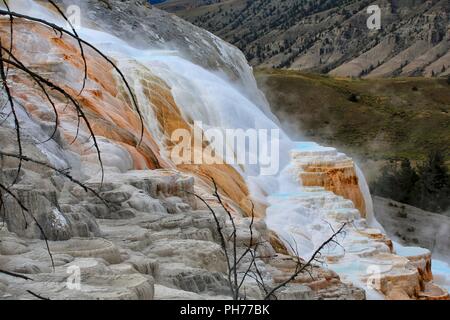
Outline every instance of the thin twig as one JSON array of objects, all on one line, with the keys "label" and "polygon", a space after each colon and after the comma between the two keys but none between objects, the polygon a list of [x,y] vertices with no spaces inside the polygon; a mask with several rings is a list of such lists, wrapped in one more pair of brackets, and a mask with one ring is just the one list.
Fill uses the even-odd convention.
[{"label": "thin twig", "polygon": [[[11,65],[37,79],[49,87],[62,94],[74,105],[77,111],[84,121],[93,140],[95,148],[97,153],[97,157],[101,167],[101,173],[102,177],[101,180],[103,184],[104,178],[104,170],[103,163],[99,146],[97,142],[97,139],[93,129],[82,107],[77,100],[73,97],[65,90],[60,87],[49,80],[42,77],[36,73],[25,67],[23,65],[11,60],[7,59],[3,59],[3,62]],[[16,59],[13,55],[12,58]]]},{"label": "thin twig", "polygon": [[[3,84],[3,88],[5,89],[11,109],[11,111],[14,117],[15,128],[19,153],[21,155],[23,155],[23,151],[21,137],[21,131],[18,116],[15,109],[15,106],[10,89],[8,85],[7,79],[5,71],[5,60],[3,57],[3,48],[1,38],[0,39],[0,76]],[[21,171],[22,165],[22,160],[19,160],[19,162],[15,179],[13,181],[12,185],[16,184],[19,179]]]},{"label": "thin twig", "polygon": [[210,179],[212,180],[214,187],[214,196],[216,197],[220,204],[227,214],[231,222],[233,230],[232,236],[233,238],[233,266],[230,272],[233,272],[235,295],[234,299],[237,300],[238,298],[238,289],[237,291],[238,286],[237,263],[237,233],[236,235],[237,230],[234,219],[231,213],[228,209],[223,202],[221,197],[218,191],[218,186],[214,179],[212,178]]},{"label": "thin twig", "polygon": [[26,290],[28,293],[37,298],[41,300],[50,300],[50,298],[44,297],[30,290]]},{"label": "thin twig", "polygon": [[200,196],[194,193],[187,191],[186,192],[188,193],[195,196],[197,198],[206,205],[206,206],[212,214],[216,224],[216,228],[218,232],[220,239],[222,248],[224,251],[225,256],[227,264],[228,272],[228,280],[231,292],[234,298],[235,292],[232,279],[231,280],[231,275],[230,271],[232,267],[230,259],[228,254],[227,243],[223,234],[222,229],[223,229],[215,212],[212,208],[207,202],[207,201]]},{"label": "thin twig", "polygon": [[55,24],[49,22],[43,19],[41,19],[11,11],[10,12],[0,9],[0,15],[12,15],[13,17],[20,18],[31,21],[35,22],[40,23],[60,32],[62,34],[66,34],[92,49],[113,67],[114,70],[118,73],[128,92],[132,100],[133,105],[140,119],[141,124],[141,128],[140,139],[136,146],[140,145],[143,139],[144,131],[144,119],[140,109],[138,105],[137,100],[131,88],[122,71],[117,67],[115,63],[100,50],[90,43],[77,36],[73,33]]},{"label": "thin twig", "polygon": [[46,246],[51,262],[53,270],[55,269],[55,265],[52,253],[51,253],[48,241],[48,239],[41,225],[40,224],[34,216],[23,204],[17,196],[11,191],[1,183],[0,184],[0,189],[2,189],[8,194],[16,201],[23,211],[27,212],[31,217],[34,221],[39,229],[44,239]]},{"label": "thin twig", "polygon": [[57,4],[55,4],[52,0],[48,0],[48,1],[58,12],[68,24],[70,27],[72,31],[75,36],[79,46],[81,56],[84,63],[84,75],[82,87],[78,95],[81,95],[86,85],[86,83],[88,75],[88,67],[84,51],[83,45],[78,34],[76,30],[70,21],[59,7]]},{"label": "thin twig", "polygon": [[321,252],[323,248],[331,242],[336,236],[342,232],[345,227],[346,227],[347,223],[344,223],[330,238],[320,245],[318,249],[314,252],[312,256],[303,266],[299,268],[297,267],[297,271],[286,280],[277,286],[275,287],[266,295],[265,300],[267,300],[271,298],[273,293],[285,286],[291,282],[311,264],[315,259],[317,255]]},{"label": "thin twig", "polygon": [[30,278],[21,274],[19,274],[8,271],[0,269],[0,273],[5,274],[9,276],[10,276],[23,279],[25,280],[29,280],[33,281],[34,280]]}]

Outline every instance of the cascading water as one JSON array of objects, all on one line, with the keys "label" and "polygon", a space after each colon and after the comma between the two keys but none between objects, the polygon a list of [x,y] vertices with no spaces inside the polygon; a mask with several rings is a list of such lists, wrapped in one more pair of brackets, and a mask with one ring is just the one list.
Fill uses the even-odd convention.
[{"label": "cascading water", "polygon": [[[280,145],[280,169],[278,174],[273,176],[260,175],[261,169],[258,165],[235,166],[236,170],[245,178],[254,198],[268,205],[266,222],[291,249],[307,259],[333,232],[333,224],[326,219],[331,217],[351,220],[355,218],[357,226],[362,228],[364,223],[351,201],[318,187],[302,187],[301,182],[291,162],[290,155],[291,151],[309,152],[313,154],[323,153],[324,157],[343,157],[332,148],[326,148],[310,142],[298,143],[291,141],[268,112],[270,108],[263,98],[254,103],[249,97],[259,96],[252,73],[244,74],[245,78],[252,82],[246,90],[241,90],[223,75],[206,69],[191,62],[175,50],[142,50],[131,47],[124,41],[105,32],[80,27],[76,29],[81,37],[90,42],[115,59],[118,65],[126,74],[140,103],[144,116],[146,126],[154,137],[162,151],[166,147],[163,142],[163,133],[152,108],[146,102],[144,90],[139,77],[147,73],[159,77],[170,87],[172,95],[186,122],[201,121],[205,126],[226,129],[253,129],[280,130],[280,135],[276,138]],[[356,233],[349,232],[351,241],[343,240],[343,247],[327,248],[326,256],[341,257],[349,253],[359,257],[366,251],[375,250],[387,250],[383,246],[360,237]],[[14,11],[38,17],[64,26],[64,22],[51,12],[33,1],[27,0],[13,6]],[[374,263],[368,259],[362,262],[343,259],[342,263],[332,266],[338,273],[345,275],[353,282],[360,283],[359,276],[365,273],[366,266]],[[368,187],[361,170],[355,166],[360,188],[366,207],[366,221],[372,227],[381,229],[374,216],[371,198]],[[246,95],[249,90],[255,91]],[[269,140],[268,145],[274,142]]]},{"label": "cascading water", "polygon": [[367,215],[366,216],[367,221],[370,226],[378,228],[384,232],[384,230],[382,226],[378,222],[375,218],[375,216],[373,206],[373,201],[370,192],[368,184],[363,173],[359,167],[359,166],[355,164],[355,168],[359,183],[360,189],[364,197],[364,200],[366,208]]}]

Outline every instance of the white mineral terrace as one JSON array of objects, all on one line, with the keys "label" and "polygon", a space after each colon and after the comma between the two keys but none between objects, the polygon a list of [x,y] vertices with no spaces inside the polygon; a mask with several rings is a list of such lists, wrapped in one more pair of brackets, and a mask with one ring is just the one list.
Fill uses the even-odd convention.
[{"label": "white mineral terrace", "polygon": [[[394,287],[411,296],[420,288],[419,280],[428,275],[430,253],[427,249],[392,247],[392,243],[383,233],[382,227],[375,220],[368,186],[361,172],[349,157],[332,148],[324,147],[312,142],[293,142],[280,130],[280,160],[283,170],[278,176],[266,177],[259,175],[260,168],[255,166],[235,167],[247,182],[254,197],[268,204],[266,220],[268,227],[276,232],[289,249],[307,260],[322,243],[345,223],[345,231],[336,238],[337,243],[327,246],[320,257],[324,265],[338,273],[344,281],[351,282],[366,289],[369,298],[374,299],[384,298],[384,294],[392,293]],[[124,41],[106,33],[80,27],[79,34],[116,59],[118,65],[128,76],[139,101],[144,95],[140,79],[146,70],[164,80],[170,88],[176,104],[185,118],[201,121],[206,125],[220,128],[265,129],[279,129],[278,125],[266,111],[270,107],[250,99],[260,93],[246,95],[231,81],[223,75],[194,64],[178,52],[149,48],[145,50],[133,48]],[[305,166],[318,167],[353,167],[365,205],[365,219],[352,201],[320,187],[303,187],[300,178]],[[21,13],[30,13],[56,23],[61,23],[53,14],[31,1],[23,1],[30,5],[17,8]],[[148,103],[142,110],[149,130],[156,140],[162,136],[159,125]],[[437,262],[432,265],[438,283],[449,286],[450,267],[444,263]],[[166,146],[162,143],[158,146],[163,150]],[[428,291],[440,291],[433,287]]]},{"label": "white mineral terrace", "polygon": [[[277,232],[287,245],[305,258],[309,258],[318,247],[346,222],[347,224],[343,233],[336,238],[337,243],[326,247],[320,258],[327,267],[337,272],[344,281],[349,281],[364,288],[369,299],[380,299],[384,298],[380,291],[385,294],[391,290],[388,286],[399,285],[406,292],[413,292],[418,284],[418,269],[426,271],[426,265],[430,258],[430,251],[423,248],[396,246],[392,251],[392,243],[379,229],[369,225],[351,201],[326,190],[321,187],[303,187],[292,177],[298,177],[303,165],[325,165],[329,167],[345,164],[352,164],[352,159],[337,151],[333,148],[322,147],[314,143],[307,142],[297,144],[295,149],[291,151],[292,162],[285,173],[285,177],[290,177],[290,181],[286,182],[285,192],[281,192],[271,195],[269,200],[271,205],[267,211],[267,222],[269,227]],[[448,264],[436,261],[435,270],[437,274],[439,283],[448,284]],[[371,202],[370,196],[364,200]],[[366,181],[358,181],[364,185]]]}]

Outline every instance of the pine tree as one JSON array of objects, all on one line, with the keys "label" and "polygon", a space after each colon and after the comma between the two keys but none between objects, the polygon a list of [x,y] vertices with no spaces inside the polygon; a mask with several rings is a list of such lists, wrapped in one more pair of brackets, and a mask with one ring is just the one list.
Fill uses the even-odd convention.
[{"label": "pine tree", "polygon": [[445,212],[450,207],[450,174],[446,165],[443,151],[434,151],[429,154],[427,160],[419,167],[417,171],[412,167],[410,161],[407,159],[402,160],[400,166],[392,163],[384,167],[380,176],[376,182],[371,185],[372,192],[377,195],[395,200],[396,201],[416,206],[425,210],[440,213]]},{"label": "pine tree", "polygon": [[396,200],[403,203],[411,203],[413,195],[413,192],[415,185],[419,179],[419,177],[415,170],[412,168],[411,163],[409,159],[405,159],[401,161],[400,169],[396,176],[396,191],[397,193]]},{"label": "pine tree", "polygon": [[381,174],[377,181],[372,184],[371,187],[373,194],[384,197],[393,199],[394,200],[396,192],[395,187],[396,183],[395,182],[395,168],[393,164],[390,164],[383,167]]},{"label": "pine tree", "polygon": [[428,158],[423,165],[419,167],[419,178],[415,186],[413,194],[412,203],[417,206],[423,209],[434,212],[444,212],[450,206],[450,176],[445,161],[444,155],[442,151],[434,151],[429,154]]}]

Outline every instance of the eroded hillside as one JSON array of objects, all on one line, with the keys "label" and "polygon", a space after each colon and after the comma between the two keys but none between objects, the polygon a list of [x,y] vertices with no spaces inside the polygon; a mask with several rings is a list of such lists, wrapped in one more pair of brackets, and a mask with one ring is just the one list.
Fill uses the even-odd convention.
[{"label": "eroded hillside", "polygon": [[289,0],[265,0],[247,1],[243,0],[205,1],[170,0],[160,4],[161,8],[171,11],[197,25],[210,31],[241,49],[253,65],[330,73],[339,76],[366,77],[379,77],[423,75],[427,77],[450,74],[450,35],[449,31],[450,13],[450,3],[446,0],[397,0],[391,1],[385,0],[377,2],[381,9],[381,30],[369,30],[366,23],[369,16],[367,9],[374,1],[360,0],[332,1],[328,0],[311,1]]}]

